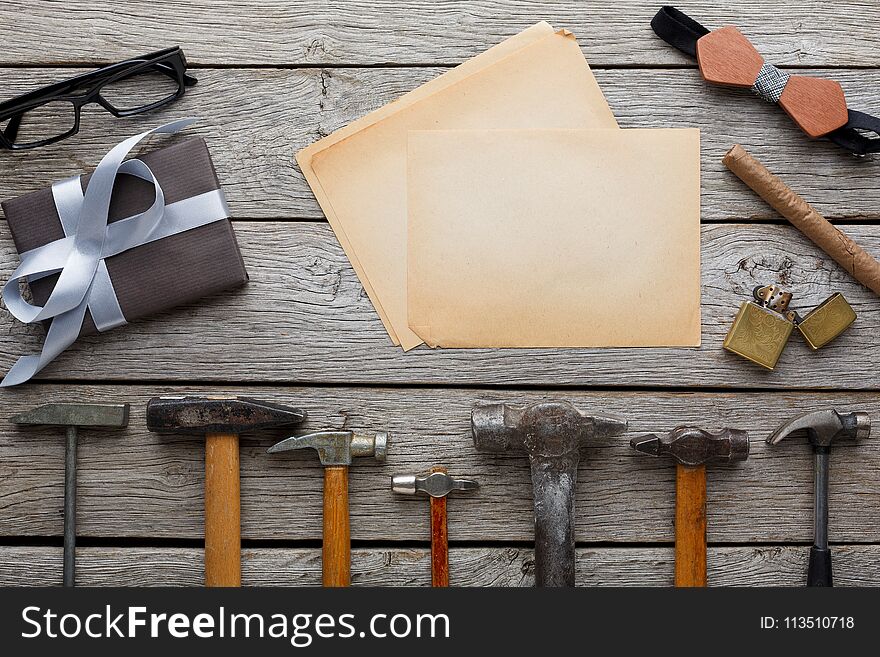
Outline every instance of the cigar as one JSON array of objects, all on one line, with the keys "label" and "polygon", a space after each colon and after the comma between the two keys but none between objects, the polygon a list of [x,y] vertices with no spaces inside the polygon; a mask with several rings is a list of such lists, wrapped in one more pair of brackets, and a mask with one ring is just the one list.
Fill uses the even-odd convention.
[{"label": "cigar", "polygon": [[723,158],[723,163],[757,194],[853,276],[858,281],[880,296],[880,263],[850,238],[830,223],[803,199],[737,143]]}]

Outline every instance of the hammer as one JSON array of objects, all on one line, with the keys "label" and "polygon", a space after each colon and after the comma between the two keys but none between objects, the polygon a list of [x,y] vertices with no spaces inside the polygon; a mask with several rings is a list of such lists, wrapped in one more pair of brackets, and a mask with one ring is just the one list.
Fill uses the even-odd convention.
[{"label": "hammer", "polygon": [[724,429],[716,434],[694,427],[680,426],[662,436],[651,434],[632,439],[631,446],[638,451],[655,456],[670,455],[677,463],[676,481],[675,552],[675,587],[703,587],[707,586],[706,515],[706,462],[728,462],[745,460],[749,454],[748,432],[735,429]]},{"label": "hammer", "polygon": [[73,587],[75,583],[76,504],[76,480],[77,434],[78,428],[123,428],[127,426],[129,415],[129,404],[50,403],[21,413],[10,418],[11,422],[22,425],[66,426],[65,474],[64,495],[64,528],[63,583],[64,587]]},{"label": "hammer", "polygon": [[614,418],[585,415],[566,401],[546,401],[520,406],[498,403],[479,405],[472,411],[472,435],[477,450],[490,452],[523,451],[529,456],[533,488],[535,519],[535,574],[537,586],[575,586],[574,497],[580,446],[594,439],[626,431],[627,423]]},{"label": "hammer", "polygon": [[449,569],[446,496],[453,491],[466,491],[475,490],[480,487],[476,481],[468,479],[455,479],[448,475],[447,470],[442,467],[435,467],[426,475],[397,475],[392,478],[392,490],[396,493],[410,495],[421,493],[428,495],[430,499],[432,587],[449,587]]},{"label": "hammer", "polygon": [[776,445],[796,431],[804,430],[813,448],[814,456],[814,544],[810,551],[807,582],[807,586],[833,586],[831,554],[828,541],[828,494],[830,449],[833,441],[845,439],[866,439],[870,434],[870,416],[864,412],[855,412],[842,414],[833,409],[827,409],[800,415],[779,427],[765,441],[771,445]]},{"label": "hammer", "polygon": [[322,581],[325,587],[350,587],[350,522],[348,498],[348,469],[354,457],[373,457],[379,462],[385,462],[389,434],[380,432],[371,437],[348,431],[324,430],[283,440],[269,448],[269,453],[308,448],[315,449],[324,468],[323,514]]},{"label": "hammer", "polygon": [[239,434],[255,430],[299,423],[305,420],[306,414],[303,410],[246,398],[221,398],[194,396],[168,396],[151,399],[147,406],[147,426],[152,431],[185,434],[204,434],[206,443],[204,503],[205,507],[205,584],[209,587],[236,587],[241,585],[240,465]]}]

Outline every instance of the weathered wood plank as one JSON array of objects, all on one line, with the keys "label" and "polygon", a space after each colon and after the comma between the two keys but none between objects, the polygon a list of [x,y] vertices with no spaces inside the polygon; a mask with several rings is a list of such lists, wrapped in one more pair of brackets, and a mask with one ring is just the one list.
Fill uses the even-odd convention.
[{"label": "weathered wood plank", "polygon": [[[406,354],[391,344],[373,308],[326,223],[243,222],[236,226],[252,282],[245,288],[98,336],[83,339],[41,373],[42,378],[100,380],[144,380],[372,383],[435,383],[489,385],[520,384],[558,386],[699,386],[761,388],[880,388],[880,349],[876,339],[880,318],[880,305],[876,296],[856,283],[793,228],[785,226],[708,225],[703,227],[703,345],[700,349],[437,350],[421,347]],[[775,372],[766,371],[721,349],[722,341],[739,307],[756,285],[777,281],[794,289],[798,308],[812,307],[837,289],[844,293],[860,316],[855,325],[828,347],[813,353],[799,335],[793,336]],[[5,373],[19,354],[39,352],[42,328],[21,325],[4,312],[0,314],[0,369]],[[880,225],[852,225],[846,230],[870,251],[880,256]],[[0,272],[12,272],[17,259],[5,230],[0,238]]]},{"label": "weathered wood plank", "polygon": [[[111,146],[135,132],[181,116],[202,116],[201,124],[186,131],[206,136],[234,215],[241,218],[323,218],[313,196],[293,161],[293,152],[438,75],[443,69],[397,68],[393,69],[199,70],[200,82],[178,103],[157,113],[120,121],[91,106],[84,111],[81,133],[69,140],[35,152],[0,152],[0,198],[16,196],[94,166]],[[828,217],[854,219],[880,217],[880,188],[874,183],[880,173],[880,158],[855,159],[828,142],[810,142],[778,108],[772,108],[745,92],[706,86],[695,70],[599,70],[596,75],[622,127],[700,127],[702,131],[702,207],[704,220],[779,217],[721,165],[721,157],[735,142],[741,142]],[[851,106],[868,111],[880,111],[874,91],[880,83],[880,70],[840,70],[832,73],[846,89]],[[0,69],[0,77],[7,94],[22,92],[38,84],[69,76],[72,71],[31,69]],[[143,148],[157,148],[163,140],[156,137]]]},{"label": "weathered wood plank", "polygon": [[[302,406],[311,416],[305,428],[334,427],[389,431],[393,439],[385,466],[363,458],[351,468],[352,538],[357,541],[428,540],[429,534],[427,500],[393,495],[390,477],[445,464],[453,474],[475,477],[483,485],[478,492],[449,499],[449,534],[452,541],[531,541],[533,517],[528,461],[523,455],[484,455],[473,448],[469,424],[473,403],[492,400],[525,401],[559,395],[586,410],[628,418],[629,432],[583,449],[577,490],[576,536],[580,542],[672,543],[673,539],[674,465],[639,454],[629,447],[629,439],[645,432],[666,430],[686,422],[716,429],[726,425],[750,430],[752,454],[748,461],[729,467],[712,467],[709,472],[709,541],[719,543],[811,541],[812,521],[812,454],[805,438],[772,449],[762,441],[778,423],[796,413],[829,406],[869,412],[875,420],[880,416],[880,397],[874,393],[727,393],[571,392],[438,389],[292,388],[209,389],[209,393],[236,392]],[[63,430],[47,428],[15,429],[4,417],[32,405],[55,400],[108,400],[132,402],[131,426],[123,432],[82,431],[79,456],[78,529],[83,537],[201,538],[202,534],[203,438],[156,435],[145,430],[145,402],[155,394],[181,391],[170,387],[43,385],[5,391],[0,431],[0,534],[7,536],[60,536],[62,528]],[[245,437],[242,442],[242,535],[247,539],[318,540],[321,536],[321,469],[314,454],[299,451],[271,456],[265,450],[286,432],[280,431]],[[876,437],[861,444],[842,444],[832,453],[830,537],[834,542],[880,543],[880,451]]]},{"label": "weathered wood plank", "polygon": [[[263,0],[256,12],[252,4],[235,0],[131,0],[121,3],[104,0],[8,0],[0,6],[0,21],[16,28],[6,31],[2,63],[119,60],[175,43],[184,46],[191,62],[233,64],[359,64],[460,62],[539,20],[548,20],[557,27],[570,29],[580,36],[587,55],[598,64],[667,64],[687,61],[653,34],[648,26],[660,3],[637,0],[585,4],[572,0],[548,3],[536,0],[418,1],[378,0],[367,4],[350,0]],[[880,21],[880,8],[869,2],[822,3],[816,0],[798,3],[774,1],[718,2],[696,0],[684,7],[691,16],[711,28],[734,23],[749,36],[768,60],[777,64],[808,65],[880,64],[880,39],[870,27]]]},{"label": "weathered wood plank", "polygon": [[[81,586],[201,586],[203,582],[202,550],[187,548],[81,548],[77,550],[77,584]],[[709,586],[804,586],[808,548],[797,546],[710,547],[708,552]],[[673,550],[669,548],[580,548],[577,561],[577,586],[672,586]],[[518,587],[534,585],[534,565],[532,551],[519,548],[452,548],[450,552],[451,582],[454,586],[499,586]],[[297,548],[253,548],[243,550],[243,585],[248,586],[320,586],[320,550]],[[354,586],[427,586],[430,582],[430,552],[426,549],[355,549],[352,553],[352,582]],[[45,547],[0,547],[0,586],[58,586],[61,582],[61,549]],[[834,547],[835,586],[876,586],[880,575],[880,545],[843,545]]]}]

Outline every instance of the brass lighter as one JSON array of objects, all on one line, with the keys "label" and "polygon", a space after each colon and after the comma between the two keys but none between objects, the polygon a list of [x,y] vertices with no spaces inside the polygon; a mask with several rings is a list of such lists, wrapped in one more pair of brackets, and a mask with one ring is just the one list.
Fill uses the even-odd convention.
[{"label": "brass lighter", "polygon": [[856,319],[856,314],[843,295],[839,293],[835,293],[802,318],[794,311],[788,311],[787,316],[795,325],[813,350],[817,350],[832,341],[847,329]]},{"label": "brass lighter", "polygon": [[795,325],[794,321],[785,316],[792,294],[781,290],[777,285],[757,287],[753,292],[754,300],[743,303],[723,343],[723,348],[768,369],[773,370],[786,344]]}]

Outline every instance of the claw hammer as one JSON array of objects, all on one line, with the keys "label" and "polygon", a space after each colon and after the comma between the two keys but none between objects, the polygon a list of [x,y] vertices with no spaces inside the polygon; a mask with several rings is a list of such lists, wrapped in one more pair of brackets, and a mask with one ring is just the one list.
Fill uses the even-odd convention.
[{"label": "claw hammer", "polygon": [[778,427],[765,441],[771,445],[777,445],[793,433],[800,431],[806,432],[814,451],[814,544],[810,551],[807,581],[807,586],[833,587],[831,553],[828,540],[828,509],[829,460],[832,443],[845,439],[867,439],[870,434],[871,424],[869,415],[864,412],[840,413],[833,409],[825,409],[800,415]]},{"label": "claw hammer", "polygon": [[348,470],[354,457],[373,457],[379,462],[385,462],[389,434],[381,431],[373,436],[360,435],[350,431],[324,430],[283,440],[269,448],[268,453],[311,448],[316,450],[324,470],[323,513],[322,582],[324,587],[348,587],[351,583],[350,560],[350,522],[348,496]]}]

